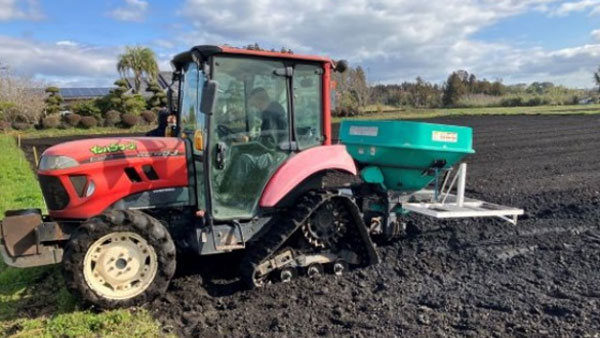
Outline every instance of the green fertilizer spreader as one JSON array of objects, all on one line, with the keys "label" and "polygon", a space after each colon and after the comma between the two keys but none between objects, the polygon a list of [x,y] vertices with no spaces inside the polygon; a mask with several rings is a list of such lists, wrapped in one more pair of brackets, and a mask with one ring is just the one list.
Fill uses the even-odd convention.
[{"label": "green fertilizer spreader", "polygon": [[362,167],[361,176],[367,183],[377,183],[389,190],[405,192],[412,192],[420,190],[432,182],[435,178],[435,173],[451,167],[467,155],[474,153],[472,146],[472,128],[429,123],[402,121],[343,121],[340,130],[340,138],[350,154]]},{"label": "green fertilizer spreader", "polygon": [[[523,210],[464,197],[467,165],[459,162],[466,156],[473,153],[472,129],[468,127],[408,121],[386,121],[348,120],[342,122],[340,129],[340,140],[357,164],[362,180],[370,187],[372,194],[380,197],[362,200],[366,214],[379,215],[370,218],[375,222],[371,228],[383,228],[384,233],[402,232],[402,215],[412,212],[436,218],[499,217],[514,224],[517,222],[517,216],[523,214]],[[458,167],[452,176],[453,167]],[[383,224],[376,224],[380,219]]]}]

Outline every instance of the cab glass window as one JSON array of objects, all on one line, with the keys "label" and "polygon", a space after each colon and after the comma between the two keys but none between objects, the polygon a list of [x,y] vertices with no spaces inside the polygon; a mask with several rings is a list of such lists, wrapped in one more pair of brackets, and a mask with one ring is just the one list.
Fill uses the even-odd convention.
[{"label": "cab glass window", "polygon": [[299,148],[302,149],[321,144],[323,139],[322,126],[322,103],[321,99],[322,91],[322,85],[321,78],[322,70],[321,66],[315,65],[305,65],[299,64],[295,67],[293,79],[294,107],[296,135]]},{"label": "cab glass window", "polygon": [[183,94],[181,97],[180,123],[183,131],[192,131],[192,132],[198,128],[204,129],[204,114],[199,112],[200,95],[202,88],[204,82],[200,75],[197,64],[192,62],[187,65],[184,74],[184,82],[182,86]]}]

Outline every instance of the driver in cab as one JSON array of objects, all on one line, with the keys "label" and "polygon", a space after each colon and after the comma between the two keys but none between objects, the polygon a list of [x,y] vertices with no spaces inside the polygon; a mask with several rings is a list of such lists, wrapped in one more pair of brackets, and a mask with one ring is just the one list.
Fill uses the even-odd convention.
[{"label": "driver in cab", "polygon": [[[261,87],[253,89],[249,95],[248,104],[249,107],[259,112],[258,116],[260,116],[261,121],[259,141],[267,147],[274,150],[281,142],[286,142],[288,138],[287,125],[287,116],[284,109],[278,102],[271,100],[266,90]],[[234,175],[233,180],[244,180],[251,176],[256,171],[268,170],[274,161],[273,155],[267,152],[260,155],[241,154],[239,160],[234,163]]]},{"label": "driver in cab", "polygon": [[282,142],[287,141],[287,117],[284,109],[278,102],[271,100],[266,90],[261,87],[253,89],[250,94],[248,102],[249,107],[257,110],[262,121],[260,129],[261,138],[264,140],[271,138],[271,142],[276,143],[272,146],[275,146]]}]

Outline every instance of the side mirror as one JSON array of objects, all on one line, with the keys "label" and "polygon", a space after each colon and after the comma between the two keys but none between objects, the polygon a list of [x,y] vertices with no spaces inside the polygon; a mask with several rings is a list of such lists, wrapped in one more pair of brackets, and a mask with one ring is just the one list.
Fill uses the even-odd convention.
[{"label": "side mirror", "polygon": [[201,105],[200,109],[203,113],[211,115],[215,108],[217,96],[218,83],[213,80],[207,80],[204,84],[202,92]]}]

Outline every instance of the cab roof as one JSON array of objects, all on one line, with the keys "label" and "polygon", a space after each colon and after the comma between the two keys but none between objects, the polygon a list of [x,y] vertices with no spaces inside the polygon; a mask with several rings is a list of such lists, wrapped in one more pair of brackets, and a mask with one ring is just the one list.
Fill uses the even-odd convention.
[{"label": "cab roof", "polygon": [[192,48],[188,51],[179,54],[174,57],[172,61],[176,68],[178,69],[185,64],[192,60],[192,53],[198,53],[201,57],[206,58],[212,55],[219,54],[244,55],[266,57],[281,59],[289,59],[309,61],[334,64],[330,58],[318,56],[298,54],[255,50],[246,49],[227,46],[205,45],[200,45]]}]

